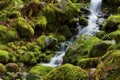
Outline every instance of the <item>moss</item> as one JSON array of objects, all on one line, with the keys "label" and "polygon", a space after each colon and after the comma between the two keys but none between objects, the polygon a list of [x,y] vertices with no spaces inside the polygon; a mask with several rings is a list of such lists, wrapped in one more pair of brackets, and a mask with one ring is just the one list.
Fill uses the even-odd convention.
[{"label": "moss", "polygon": [[93,45],[93,46],[90,51],[88,55],[90,57],[100,57],[106,53],[108,49],[108,47],[114,44],[114,43],[111,42],[113,41],[103,41],[99,42],[97,44]]},{"label": "moss", "polygon": [[7,27],[3,25],[0,25],[0,36],[3,37],[4,36],[6,31],[7,31]]},{"label": "moss", "polygon": [[1,62],[0,64],[0,73],[2,73],[2,74],[7,72],[7,70],[3,64]]},{"label": "moss", "polygon": [[82,17],[80,17],[80,24],[83,26],[87,26],[87,22],[88,22],[86,18]]},{"label": "moss", "polygon": [[46,37],[47,36],[44,35],[40,36],[40,37],[36,39],[37,43],[41,48],[45,48],[45,45]]},{"label": "moss", "polygon": [[36,53],[34,52],[27,52],[20,55],[20,61],[21,61],[27,64],[36,64],[38,59],[39,59],[39,55],[35,56]]},{"label": "moss", "polygon": [[58,35],[60,36],[57,36],[58,41],[61,42],[65,41],[66,39],[67,38],[63,35]]},{"label": "moss", "polygon": [[52,67],[44,66],[35,66],[31,68],[29,72],[32,74],[37,74],[41,76],[44,76],[48,73],[53,69]]},{"label": "moss", "polygon": [[72,34],[68,26],[66,25],[64,25],[60,27],[58,31],[60,34],[65,36],[66,37],[70,37]]},{"label": "moss", "polygon": [[42,32],[45,32],[46,30],[47,21],[46,17],[42,16],[40,16],[36,18],[35,24],[36,28],[39,27]]},{"label": "moss", "polygon": [[45,76],[42,80],[89,80],[88,75],[84,70],[79,67],[69,64],[65,64],[65,65],[60,66],[54,69]]},{"label": "moss", "polygon": [[99,58],[84,58],[82,59],[78,59],[77,66],[79,66],[86,69],[87,68],[96,68],[99,63]]},{"label": "moss", "polygon": [[0,51],[0,62],[6,63],[7,62],[10,60],[9,53],[7,51],[1,50]]},{"label": "moss", "polygon": [[14,18],[18,18],[21,17],[21,13],[18,11],[12,11],[14,12],[10,12],[12,13],[8,15],[10,19]]},{"label": "moss", "polygon": [[10,10],[19,9],[23,8],[23,4],[22,0],[10,0],[12,1],[9,0],[7,6],[5,8],[6,10]]},{"label": "moss", "polygon": [[5,10],[1,10],[3,11],[0,11],[0,21],[2,21],[6,20],[9,12]]},{"label": "moss", "polygon": [[6,42],[14,41],[15,40],[19,40],[19,36],[16,30],[15,29],[11,29],[7,31],[2,37],[2,39]]},{"label": "moss", "polygon": [[17,30],[17,31],[21,37],[30,37],[34,35],[34,30],[31,25],[27,22],[28,21],[23,18],[18,18],[16,22],[15,27]]},{"label": "moss", "polygon": [[117,25],[120,24],[120,16],[118,15],[111,15],[113,16],[109,16],[108,19],[107,19],[105,24],[104,25],[103,30],[107,31],[105,32],[110,32],[114,31],[118,29]]},{"label": "moss", "polygon": [[117,31],[114,31],[103,36],[102,39],[110,40],[114,40],[118,43],[120,40],[119,41],[119,36],[120,30],[115,30]]},{"label": "moss", "polygon": [[76,64],[77,63],[77,59],[83,58],[84,57],[88,57],[88,54],[93,46],[94,45],[100,41],[97,37],[92,37],[88,35],[83,35],[81,36],[74,41],[74,42],[66,52],[65,56],[64,57],[64,61],[65,63],[69,63]]}]

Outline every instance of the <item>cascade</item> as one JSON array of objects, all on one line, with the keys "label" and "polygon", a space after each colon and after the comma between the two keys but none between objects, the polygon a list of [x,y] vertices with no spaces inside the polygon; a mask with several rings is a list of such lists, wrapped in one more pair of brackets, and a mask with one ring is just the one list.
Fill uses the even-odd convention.
[{"label": "cascade", "polygon": [[40,65],[46,66],[48,66],[55,67],[61,65],[63,62],[63,56],[64,56],[66,51],[70,46],[73,42],[75,40],[74,37],[80,36],[82,34],[86,34],[93,35],[99,31],[99,26],[98,28],[99,25],[97,23],[97,19],[99,21],[98,15],[101,13],[101,8],[102,0],[91,0],[89,9],[90,11],[90,13],[88,17],[89,18],[88,21],[88,25],[82,29],[81,28],[80,24],[79,23],[79,16],[78,19],[77,26],[78,30],[78,34],[71,37],[72,38],[68,41],[63,42],[61,43],[61,47],[60,51],[57,51],[55,56],[51,58],[50,62],[48,63],[44,63]]}]

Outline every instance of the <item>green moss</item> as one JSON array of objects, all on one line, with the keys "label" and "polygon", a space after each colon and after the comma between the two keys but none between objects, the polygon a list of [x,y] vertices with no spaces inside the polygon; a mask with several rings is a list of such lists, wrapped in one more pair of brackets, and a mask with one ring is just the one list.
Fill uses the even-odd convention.
[{"label": "green moss", "polygon": [[54,69],[45,76],[42,80],[89,80],[88,75],[84,70],[79,67],[71,65],[72,64],[66,64],[61,66],[60,66]]},{"label": "green moss", "polygon": [[9,53],[3,50],[0,50],[0,62],[3,63],[1,62],[5,63],[9,61],[10,60]]},{"label": "green moss", "polygon": [[9,42],[12,41],[20,39],[19,38],[19,36],[16,30],[15,29],[11,29],[7,31],[2,38],[5,42]]},{"label": "green moss", "polygon": [[60,27],[58,31],[58,32],[66,37],[70,37],[72,34],[68,26],[66,25],[64,25]]},{"label": "green moss", "polygon": [[37,43],[41,48],[45,48],[45,45],[46,37],[47,36],[44,35],[40,36],[40,37],[36,39]]},{"label": "green moss", "polygon": [[88,55],[90,57],[100,57],[106,53],[108,49],[108,47],[114,44],[114,43],[111,42],[113,41],[103,41],[99,42],[97,44],[93,45],[93,46],[90,51]]},{"label": "green moss", "polygon": [[2,74],[7,72],[6,68],[5,67],[1,62],[0,64],[0,73],[2,73]]},{"label": "green moss", "polygon": [[40,28],[42,32],[45,32],[47,23],[47,21],[46,17],[42,16],[40,16],[35,19],[36,21],[35,22],[35,26]]},{"label": "green moss", "polygon": [[57,36],[58,41],[61,42],[65,41],[66,39],[66,37],[62,35],[58,35],[60,36]]},{"label": "green moss", "polygon": [[16,22],[15,27],[17,30],[17,31],[21,37],[30,37],[34,35],[34,30],[31,25],[27,22],[28,21],[23,18],[18,18]]},{"label": "green moss", "polygon": [[87,26],[87,22],[88,22],[86,18],[82,17],[80,17],[80,24],[84,26]]},{"label": "green moss", "polygon": [[103,29],[108,32],[110,32],[114,31],[118,29],[117,25],[120,24],[120,16],[118,15],[111,15],[113,16],[109,16],[108,19],[107,19],[105,24],[104,25]]},{"label": "green moss", "polygon": [[14,18],[18,18],[21,17],[21,13],[18,11],[12,11],[14,12],[10,12],[12,13],[8,15],[10,19]]},{"label": "green moss", "polygon": [[0,11],[0,21],[6,20],[9,12],[5,10],[1,10],[3,11]]},{"label": "green moss", "polygon": [[83,58],[84,57],[88,57],[88,54],[93,46],[94,45],[100,41],[97,37],[92,37],[88,35],[83,35],[81,36],[74,41],[74,42],[66,52],[65,56],[64,57],[64,61],[65,63],[69,63],[76,64],[77,63],[77,59]]},{"label": "green moss", "polygon": [[82,58],[84,59],[79,59],[77,63],[77,66],[79,66],[86,69],[87,68],[96,68],[99,63],[99,58]]},{"label": "green moss", "polygon": [[37,74],[41,76],[44,76],[48,73],[53,69],[52,67],[44,66],[34,66],[34,68],[33,66],[29,72],[32,74]]}]

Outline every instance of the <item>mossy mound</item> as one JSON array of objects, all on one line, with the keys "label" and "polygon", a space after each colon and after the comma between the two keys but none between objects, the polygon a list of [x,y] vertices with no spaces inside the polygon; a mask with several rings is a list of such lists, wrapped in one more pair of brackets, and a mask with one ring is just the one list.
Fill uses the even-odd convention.
[{"label": "mossy mound", "polygon": [[40,80],[89,80],[88,75],[84,70],[79,67],[69,64],[65,64],[65,65],[60,66],[54,69],[50,72],[42,79]]},{"label": "mossy mound", "polygon": [[102,41],[100,42],[99,42],[92,47],[90,51],[88,56],[92,58],[93,57],[100,57],[106,53],[108,48],[110,47],[108,46],[114,45],[112,44],[116,44],[111,41]]},{"label": "mossy mound", "polygon": [[44,76],[50,72],[53,68],[52,67],[44,66],[35,66],[31,68],[30,73],[33,74],[37,74],[41,76]]},{"label": "mossy mound", "polygon": [[0,62],[3,63],[7,63],[10,59],[9,53],[6,51],[0,50]]},{"label": "mossy mound", "polygon": [[8,72],[19,72],[19,68],[18,64],[14,63],[9,63],[5,65],[6,68]]},{"label": "mossy mound", "polygon": [[88,57],[88,54],[93,46],[94,45],[100,41],[97,37],[92,37],[88,35],[83,35],[81,36],[75,40],[75,41],[70,47],[67,51],[64,57],[64,61],[65,63],[69,63],[76,64],[77,63],[77,59],[85,57]]},{"label": "mossy mound", "polygon": [[26,22],[28,21],[23,18],[18,18],[16,21],[15,25],[14,26],[19,34],[21,36],[19,37],[24,37],[29,38],[34,35],[34,31],[33,27],[28,23],[30,22]]},{"label": "mossy mound", "polygon": [[100,61],[99,62],[99,58],[82,58],[84,59],[79,59],[77,63],[77,66],[79,66],[86,69],[87,68],[96,68]]},{"label": "mossy mound", "polygon": [[107,31],[105,32],[110,32],[114,31],[118,29],[118,25],[120,24],[120,15],[111,15],[113,16],[109,16],[108,19],[107,19],[105,24],[104,25],[103,30]]},{"label": "mossy mound", "polygon": [[0,64],[0,73],[4,74],[5,72],[6,74],[7,70],[5,67],[1,62]]}]

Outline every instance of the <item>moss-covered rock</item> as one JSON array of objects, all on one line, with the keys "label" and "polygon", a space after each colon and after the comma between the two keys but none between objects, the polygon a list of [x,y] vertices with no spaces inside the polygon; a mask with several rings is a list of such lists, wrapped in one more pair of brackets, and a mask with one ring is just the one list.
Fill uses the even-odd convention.
[{"label": "moss-covered rock", "polygon": [[59,33],[67,37],[70,37],[72,33],[71,32],[68,26],[66,25],[64,25],[60,27],[58,31]]},{"label": "moss-covered rock", "polygon": [[4,42],[8,42],[12,41],[19,40],[19,36],[17,31],[15,30],[17,29],[11,29],[7,31],[6,31],[4,35],[2,35],[2,40],[3,38]]},{"label": "moss-covered rock", "polygon": [[96,68],[100,61],[99,62],[99,58],[82,58],[84,59],[79,59],[77,63],[77,66],[79,66],[86,69],[87,68]]},{"label": "moss-covered rock", "polygon": [[5,65],[6,68],[8,72],[18,72],[19,71],[19,67],[18,64],[14,63],[9,63]]},{"label": "moss-covered rock", "polygon": [[64,61],[65,63],[69,63],[76,64],[78,59],[80,58],[87,57],[88,57],[88,54],[93,46],[94,45],[100,41],[97,37],[92,37],[88,35],[83,35],[81,36],[75,40],[75,41],[66,52],[65,56],[64,57]]},{"label": "moss-covered rock", "polygon": [[60,66],[54,69],[45,76],[42,80],[89,80],[88,75],[84,70],[79,67],[69,64],[65,64],[65,65]]},{"label": "moss-covered rock", "polygon": [[21,13],[18,11],[14,11],[12,12],[7,16],[11,19],[13,18],[17,18],[21,17]]},{"label": "moss-covered rock", "polygon": [[57,43],[57,39],[51,36],[47,36],[44,35],[40,36],[40,37],[36,39],[37,44],[42,48],[50,48],[55,47],[55,46]]},{"label": "moss-covered rock", "polygon": [[110,32],[114,31],[118,29],[118,25],[120,24],[120,15],[111,15],[113,16],[109,16],[107,20],[106,21],[106,22],[103,27],[103,30],[107,31],[105,32]]},{"label": "moss-covered rock", "polygon": [[41,76],[44,76],[50,72],[53,68],[52,67],[44,66],[35,66],[31,68],[30,73],[33,74],[37,74]]},{"label": "moss-covered rock", "polygon": [[3,63],[7,63],[10,59],[9,53],[7,51],[1,50],[0,51],[0,62]]},{"label": "moss-covered rock", "polygon": [[27,22],[28,21],[23,18],[18,18],[14,27],[15,27],[17,31],[21,37],[30,37],[34,35],[34,30],[31,25]]},{"label": "moss-covered rock", "polygon": [[0,73],[2,73],[2,74],[7,72],[7,70],[3,64],[1,62],[0,64]]},{"label": "moss-covered rock", "polygon": [[93,45],[93,46],[90,51],[88,56],[92,58],[93,57],[100,57],[106,53],[109,46],[114,45],[112,44],[116,44],[111,41],[102,41],[100,42],[96,43],[98,44]]},{"label": "moss-covered rock", "polygon": [[31,64],[36,64],[40,57],[40,53],[36,52],[26,52],[22,54],[20,54],[20,61],[24,62],[22,63]]}]

